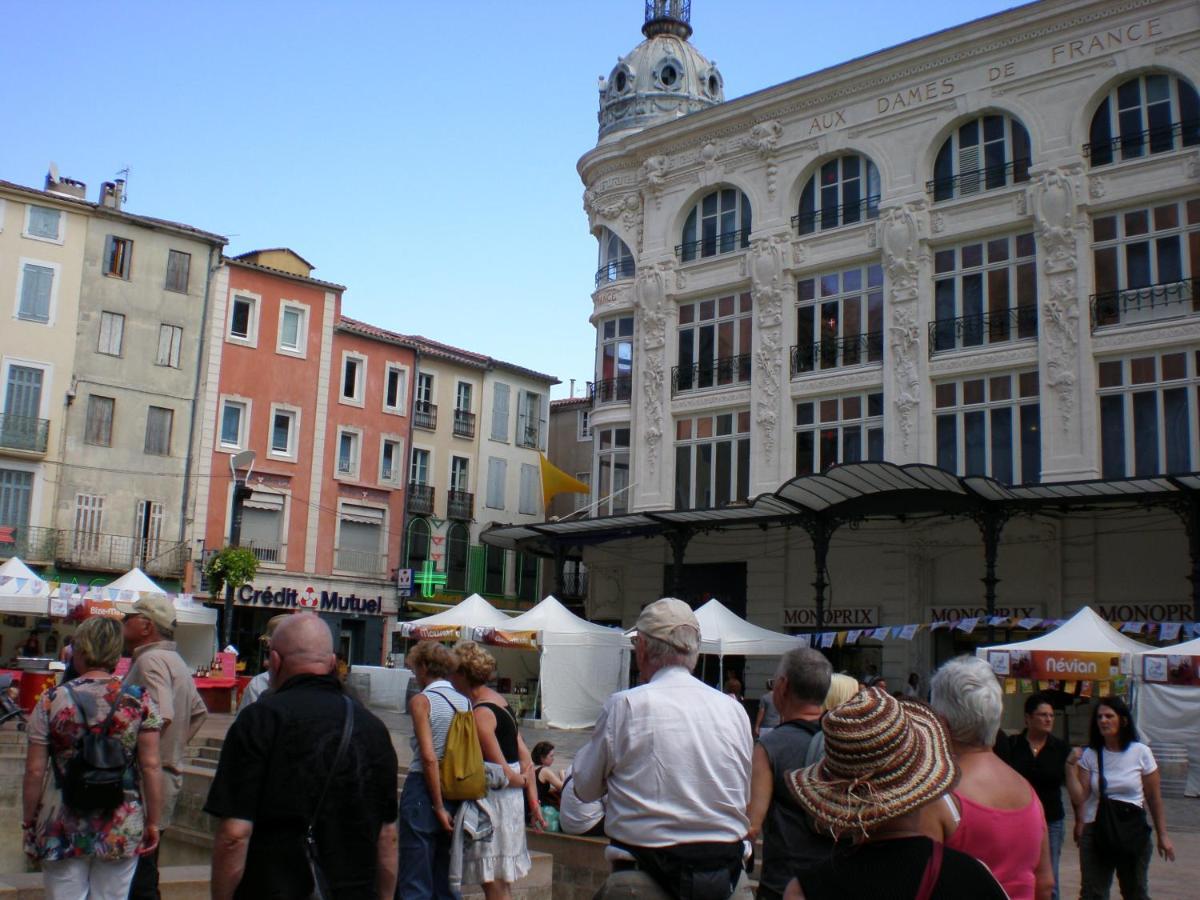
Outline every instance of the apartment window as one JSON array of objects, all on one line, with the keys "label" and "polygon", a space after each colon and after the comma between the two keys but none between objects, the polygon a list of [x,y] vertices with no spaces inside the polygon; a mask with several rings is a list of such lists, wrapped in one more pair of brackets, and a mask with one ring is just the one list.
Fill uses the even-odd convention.
[{"label": "apartment window", "polygon": [[792,375],[841,367],[881,362],[883,353],[883,274],[881,265],[871,264],[799,280],[797,284],[797,342],[792,351],[791,370]]},{"label": "apartment window", "polygon": [[356,477],[359,470],[360,436],[357,432],[339,428],[338,439],[337,474],[343,477]]},{"label": "apartment window", "polygon": [[112,446],[112,434],[115,405],[115,399],[94,394],[89,396],[85,424],[85,443],[101,446]]},{"label": "apartment window", "polygon": [[0,411],[4,412],[0,420],[0,446],[8,449],[42,451],[46,449],[48,436],[46,428],[48,424],[42,419],[43,391],[47,373],[45,369],[35,366],[26,366],[10,363],[7,367],[7,374],[4,384],[4,401]]},{"label": "apartment window", "polygon": [[298,416],[298,411],[290,409],[274,408],[272,412],[272,419],[270,441],[270,455],[291,458],[296,457],[296,448]]},{"label": "apartment window", "polygon": [[946,140],[936,155],[933,180],[927,183],[927,191],[932,193],[936,201],[971,195],[1009,185],[1028,181],[1031,156],[1028,132],[1020,122],[1009,116],[993,114],[969,120],[956,129]]},{"label": "apartment window", "polygon": [[1104,478],[1140,477],[1191,472],[1200,464],[1197,417],[1200,377],[1200,351],[1179,351],[1102,361],[1098,363],[1102,474]]},{"label": "apartment window", "polygon": [[429,555],[431,540],[431,532],[428,524],[423,518],[415,518],[410,521],[407,529],[406,550],[406,566],[418,571],[422,568]]},{"label": "apartment window", "polygon": [[285,303],[281,304],[279,317],[278,350],[288,353],[303,355],[307,338],[306,328],[307,310],[304,306],[289,304]]},{"label": "apartment window", "polygon": [[465,592],[467,585],[467,579],[469,552],[469,531],[466,525],[460,522],[455,522],[448,525],[446,544],[447,549],[445,569],[447,577],[446,589],[450,591]]},{"label": "apartment window", "polygon": [[189,285],[191,254],[180,251],[169,249],[167,263],[165,289],[173,292],[187,293]]},{"label": "apartment window", "polygon": [[140,566],[158,557],[161,538],[164,508],[162,501],[138,500],[135,514],[134,535],[136,546],[135,564]]},{"label": "apartment window", "polygon": [[472,386],[470,383],[461,381],[457,383],[456,392],[456,410],[470,412],[472,408]]},{"label": "apartment window", "polygon": [[341,402],[361,404],[363,397],[364,385],[365,359],[361,357],[344,354],[340,396]]},{"label": "apartment window", "polygon": [[590,424],[590,410],[586,409],[581,409],[577,411],[577,440],[581,442],[591,440],[592,434]]},{"label": "apartment window", "polygon": [[520,473],[520,480],[518,512],[523,515],[537,515],[539,511],[540,496],[539,491],[540,487],[539,466],[532,464],[522,463]]},{"label": "apartment window", "polygon": [[849,154],[825,162],[810,178],[802,191],[798,213],[794,224],[801,235],[877,218],[880,195],[880,178],[876,166],[866,156]]},{"label": "apartment window", "polygon": [[595,279],[597,288],[603,284],[634,277],[636,268],[633,256],[627,245],[617,234],[606,227],[602,227],[599,245],[599,265]]},{"label": "apartment window", "polygon": [[509,407],[511,390],[508,384],[501,382],[495,382],[493,386],[493,401],[490,439],[494,441],[507,442],[508,438]]},{"label": "apartment window", "polygon": [[413,448],[410,469],[410,482],[423,485],[429,483],[430,461],[430,451],[418,448]]},{"label": "apartment window", "polygon": [[516,442],[518,446],[535,449],[544,448],[543,440],[545,430],[544,399],[541,394],[528,391],[521,391],[519,395]]},{"label": "apartment window", "polygon": [[105,496],[81,493],[76,495],[73,536],[73,549],[77,552],[99,552],[103,528]]},{"label": "apartment window", "polygon": [[98,347],[98,353],[116,356],[121,356],[125,315],[103,311],[100,318],[100,323]]},{"label": "apartment window", "polygon": [[940,468],[966,476],[985,475],[1007,484],[1035,483],[1040,479],[1041,452],[1040,433],[1039,382],[1036,370],[951,381],[935,385],[935,414],[937,463]]},{"label": "apartment window", "polygon": [[182,327],[166,324],[161,324],[160,329],[155,364],[161,366],[179,368],[183,330]]},{"label": "apartment window", "polygon": [[604,320],[599,328],[601,337],[600,377],[594,388],[596,401],[600,403],[617,402],[628,402],[631,396],[634,323],[633,315]]},{"label": "apartment window", "polygon": [[220,442],[223,447],[230,448],[241,448],[245,446],[245,435],[248,427],[249,409],[248,404],[238,401],[224,400],[221,408],[220,427]]},{"label": "apartment window", "polygon": [[451,459],[450,482],[450,491],[466,493],[470,491],[469,476],[469,458],[454,456]]},{"label": "apartment window", "polygon": [[385,374],[384,411],[403,414],[406,407],[407,389],[406,383],[407,371],[401,367],[390,363],[386,366]]},{"label": "apartment window", "polygon": [[50,319],[55,268],[31,263],[25,263],[22,267],[21,283],[19,295],[18,317],[25,320],[48,324]]},{"label": "apartment window", "polygon": [[170,455],[170,450],[173,421],[173,410],[154,406],[150,406],[148,410],[144,446],[145,454],[163,456]]},{"label": "apartment window", "polygon": [[506,485],[507,461],[501,458],[488,457],[487,489],[485,503],[488,508],[504,510],[506,502]]},{"label": "apartment window", "polygon": [[257,298],[241,295],[235,295],[231,307],[229,327],[229,336],[234,339],[251,343],[256,343],[257,337]]},{"label": "apartment window", "polygon": [[714,191],[703,197],[689,213],[682,232],[682,243],[676,249],[677,256],[684,262],[713,256],[747,248],[752,227],[752,215],[750,202],[744,193],[734,188],[726,187]]},{"label": "apartment window", "polygon": [[597,516],[625,514],[629,509],[630,431],[628,427],[600,428],[596,433],[596,442],[598,466],[598,490],[596,494]]},{"label": "apartment window", "polygon": [[476,420],[475,415],[472,411],[473,388],[471,383],[459,381],[456,386],[456,395],[453,426],[453,432],[457,437],[474,438]]},{"label": "apartment window", "polygon": [[278,493],[256,490],[243,503],[241,534],[241,545],[250,548],[260,563],[283,565],[286,561],[284,550],[286,495]]},{"label": "apartment window", "polygon": [[0,524],[19,527],[28,525],[30,519],[34,476],[32,472],[16,469],[0,468]]},{"label": "apartment window", "polygon": [[931,326],[932,351],[936,352],[994,344],[1037,336],[1037,286],[1034,236],[1031,232],[981,241],[936,251],[934,255],[935,321]]},{"label": "apartment window", "polygon": [[385,532],[386,516],[384,509],[342,502],[339,514],[339,528],[334,567],[339,570],[381,576],[386,568],[386,554],[381,551],[383,537]]},{"label": "apartment window", "polygon": [[103,261],[103,274],[124,279],[129,279],[131,260],[133,249],[133,241],[113,235],[107,235]]},{"label": "apartment window", "polygon": [[414,410],[414,426],[430,430],[435,430],[437,421],[437,406],[433,403],[434,391],[434,377],[432,373],[420,372],[417,376]]},{"label": "apartment window", "polygon": [[27,210],[27,217],[25,235],[29,237],[37,238],[56,242],[61,241],[62,212],[56,209],[32,205],[28,205]]},{"label": "apartment window", "polygon": [[1116,86],[1100,104],[1092,118],[1088,144],[1083,147],[1093,166],[1105,165],[1117,160],[1125,160],[1200,144],[1200,100],[1194,87],[1183,79],[1160,73],[1151,73],[1130,79]]},{"label": "apartment window", "polygon": [[752,299],[749,291],[741,294],[681,304],[678,311],[678,364],[672,372],[672,393],[750,382],[751,374],[752,318]]},{"label": "apartment window", "polygon": [[535,602],[538,598],[539,557],[529,553],[518,553],[519,560],[517,593],[518,599],[529,602]]},{"label": "apartment window", "polygon": [[723,507],[734,501],[744,500],[748,496],[750,469],[750,414],[748,410],[683,418],[676,420],[675,465],[675,508],[680,509],[699,509]]},{"label": "apartment window", "polygon": [[379,482],[389,484],[399,484],[401,480],[402,443],[399,439],[381,438]]},{"label": "apartment window", "polygon": [[[576,493],[572,495],[574,498],[574,509],[579,510],[589,507],[593,501],[592,495],[585,493]],[[590,488],[591,482],[591,472],[582,472],[575,474],[576,479]]]},{"label": "apartment window", "polygon": [[1093,325],[1097,327],[1175,317],[1200,311],[1200,294],[1197,290],[1197,280],[1200,276],[1200,198],[1093,217],[1093,255],[1096,293],[1093,298]]},{"label": "apartment window", "polygon": [[484,589],[485,593],[493,595],[503,595],[505,579],[505,561],[506,551],[500,547],[485,545],[485,566]]},{"label": "apartment window", "polygon": [[884,460],[883,433],[883,392],[875,391],[801,402],[796,404],[796,475],[806,475],[823,471],[837,464],[867,461],[880,461]]}]

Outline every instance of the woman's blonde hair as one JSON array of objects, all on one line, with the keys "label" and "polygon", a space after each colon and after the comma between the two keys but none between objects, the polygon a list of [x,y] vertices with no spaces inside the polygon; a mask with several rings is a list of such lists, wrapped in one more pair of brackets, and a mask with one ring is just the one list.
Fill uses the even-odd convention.
[{"label": "woman's blonde hair", "polygon": [[440,643],[430,640],[423,640],[416,644],[409,652],[406,658],[406,663],[410,669],[414,669],[416,665],[422,666],[428,675],[437,678],[444,678],[450,675],[456,668],[456,661],[450,649]]},{"label": "woman's blonde hair", "polygon": [[461,641],[454,647],[454,654],[457,664],[457,670],[471,685],[476,686],[486,684],[492,677],[496,670],[496,663],[494,658],[491,654],[475,641]]},{"label": "woman's blonde hair", "polygon": [[81,623],[74,636],[74,653],[80,656],[83,668],[94,668],[112,672],[120,658],[124,645],[122,625],[117,619],[103,616],[92,616]]},{"label": "woman's blonde hair", "polygon": [[822,707],[822,711],[827,711],[844,703],[857,694],[859,690],[859,682],[854,677],[844,674],[836,673],[831,676],[830,686]]}]

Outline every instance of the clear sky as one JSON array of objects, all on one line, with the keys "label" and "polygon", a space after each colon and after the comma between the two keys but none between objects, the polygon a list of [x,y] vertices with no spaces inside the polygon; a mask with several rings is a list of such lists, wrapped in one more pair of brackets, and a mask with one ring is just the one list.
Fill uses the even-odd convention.
[{"label": "clear sky", "polygon": [[[347,285],[343,313],[401,332],[419,334],[557,375],[556,398],[593,377],[594,333],[587,321],[597,253],[583,211],[576,162],[596,142],[597,80],[642,39],[643,0],[361,2],[357,0],[149,0],[113,3],[0,0],[5,26],[7,137],[0,144],[0,178],[39,187],[52,159],[62,175],[88,182],[88,199],[96,200],[100,183],[130,166],[128,211],[180,221],[230,237],[228,253],[288,245],[317,266],[313,276]],[[999,0],[841,0],[692,0],[693,43],[722,70],[728,99],[1017,5]]]}]

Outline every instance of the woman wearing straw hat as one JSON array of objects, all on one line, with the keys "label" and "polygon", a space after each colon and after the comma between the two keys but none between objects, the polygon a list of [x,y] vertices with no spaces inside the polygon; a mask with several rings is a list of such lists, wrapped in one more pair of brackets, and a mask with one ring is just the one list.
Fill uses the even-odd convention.
[{"label": "woman wearing straw hat", "polygon": [[948,791],[958,775],[946,732],[934,713],[921,703],[893,698],[881,690],[866,689],[827,713],[822,721],[826,755],[821,762],[789,774],[789,785],[798,803],[810,813],[816,827],[836,838],[849,838],[849,845],[826,862],[802,872],[789,885],[784,897],[793,900],[913,898],[917,900],[946,900],[968,897],[978,900],[1005,900],[1006,894],[982,863],[929,838],[922,829],[921,809]]}]

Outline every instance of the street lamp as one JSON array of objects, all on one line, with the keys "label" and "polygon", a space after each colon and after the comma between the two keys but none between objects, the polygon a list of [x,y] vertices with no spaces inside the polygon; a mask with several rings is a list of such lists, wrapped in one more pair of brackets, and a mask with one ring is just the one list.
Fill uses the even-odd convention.
[{"label": "street lamp", "polygon": [[[246,485],[256,458],[256,452],[252,450],[245,450],[230,456],[230,466],[233,483],[229,541],[230,547],[238,547],[240,543],[244,500],[253,494],[253,490]],[[233,586],[227,583],[225,587],[224,610],[224,637],[223,646],[229,646],[232,642],[232,621],[234,597]],[[239,469],[245,469],[245,474],[239,477]]]}]

